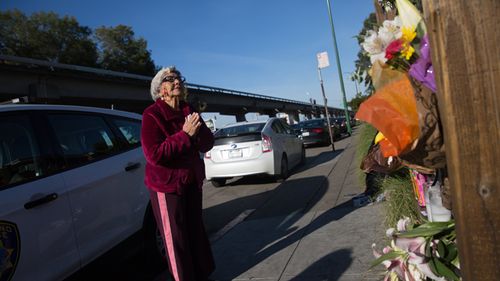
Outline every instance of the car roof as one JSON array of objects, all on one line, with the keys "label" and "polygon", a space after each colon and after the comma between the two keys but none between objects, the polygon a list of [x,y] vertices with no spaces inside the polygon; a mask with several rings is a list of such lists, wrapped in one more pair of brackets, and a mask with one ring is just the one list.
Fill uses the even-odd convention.
[{"label": "car roof", "polygon": [[33,110],[45,110],[58,111],[56,110],[65,111],[71,111],[86,112],[107,114],[112,115],[131,118],[138,119],[142,119],[142,116],[140,114],[118,110],[102,108],[94,107],[81,106],[67,105],[59,105],[37,104],[7,104],[5,105],[0,105],[0,112],[24,111]]},{"label": "car roof", "polygon": [[268,122],[270,120],[276,118],[270,118],[266,120],[244,121],[240,122],[238,122],[225,125],[223,128],[227,128],[239,126],[245,125],[258,124],[264,124]]},{"label": "car roof", "polygon": [[323,121],[326,119],[324,118],[312,118],[314,119],[309,119],[300,121],[299,123],[304,122],[308,122],[319,121]]}]

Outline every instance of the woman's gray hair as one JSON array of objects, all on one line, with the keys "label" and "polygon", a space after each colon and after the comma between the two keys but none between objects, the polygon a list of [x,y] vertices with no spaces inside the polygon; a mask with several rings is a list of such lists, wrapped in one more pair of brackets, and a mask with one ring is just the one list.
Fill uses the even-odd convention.
[{"label": "woman's gray hair", "polygon": [[[150,91],[151,96],[154,101],[156,101],[159,97],[160,99],[160,93],[161,85],[163,81],[167,74],[172,73],[174,73],[181,77],[181,72],[177,70],[175,66],[168,66],[170,67],[163,68],[155,75],[151,82]],[[183,95],[181,98],[182,100],[186,100],[187,96],[187,91],[186,87],[182,84],[183,90]]]}]

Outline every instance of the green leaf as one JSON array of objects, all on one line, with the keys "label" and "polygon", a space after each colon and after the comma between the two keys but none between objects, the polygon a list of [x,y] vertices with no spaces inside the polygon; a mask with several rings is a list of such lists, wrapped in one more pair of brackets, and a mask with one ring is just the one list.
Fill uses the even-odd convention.
[{"label": "green leaf", "polygon": [[435,265],[436,271],[437,274],[438,272],[438,275],[443,276],[449,280],[459,280],[459,276],[457,276],[453,270],[449,268],[437,258],[433,257],[432,259]]},{"label": "green leaf", "polygon": [[454,226],[454,221],[450,221],[446,222],[427,222],[417,227],[425,228],[429,228],[440,227],[438,228],[445,227],[450,227]]},{"label": "green leaf", "polygon": [[426,33],[426,29],[424,21],[422,19],[422,22],[421,20],[417,26],[416,31],[418,39],[419,38],[423,38],[423,37]]},{"label": "green leaf", "polygon": [[432,256],[432,245],[431,241],[427,241],[425,247],[425,255],[428,257]]},{"label": "green leaf", "polygon": [[398,236],[403,237],[420,237],[418,236],[425,237],[432,236],[454,227],[454,223],[455,222],[452,221],[448,222],[428,222],[421,225],[413,229],[403,233],[399,234],[398,235]]},{"label": "green leaf", "polygon": [[403,253],[395,251],[392,251],[388,253],[381,256],[374,261],[372,263],[370,269],[378,265],[387,260],[392,260],[397,258],[403,255]]},{"label": "green leaf", "polygon": [[439,255],[440,258],[445,258],[447,253],[447,249],[446,246],[442,240],[439,240],[437,247],[437,251]]},{"label": "green leaf", "polygon": [[[431,270],[434,274],[438,275],[437,272],[436,264],[434,258],[431,258],[429,261],[429,266]],[[430,256],[429,254],[428,256]]]},{"label": "green leaf", "polygon": [[417,227],[419,228],[414,228],[413,230],[403,233],[397,235],[400,237],[404,237],[408,238],[417,237],[427,237],[435,235],[441,232],[445,229],[447,228],[443,227],[439,228],[438,227],[432,228],[427,228]]},{"label": "green leaf", "polygon": [[451,263],[456,259],[458,255],[458,251],[456,245],[457,244],[451,243],[447,245],[447,254],[445,258],[444,259],[446,262]]}]

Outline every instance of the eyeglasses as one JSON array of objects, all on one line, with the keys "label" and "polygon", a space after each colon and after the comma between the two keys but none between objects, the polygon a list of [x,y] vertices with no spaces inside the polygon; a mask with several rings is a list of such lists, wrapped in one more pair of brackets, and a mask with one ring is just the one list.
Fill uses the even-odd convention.
[{"label": "eyeglasses", "polygon": [[168,82],[173,83],[176,79],[180,81],[179,82],[183,83],[184,81],[185,83],[185,77],[183,76],[165,76],[167,77],[163,78],[162,82]]}]

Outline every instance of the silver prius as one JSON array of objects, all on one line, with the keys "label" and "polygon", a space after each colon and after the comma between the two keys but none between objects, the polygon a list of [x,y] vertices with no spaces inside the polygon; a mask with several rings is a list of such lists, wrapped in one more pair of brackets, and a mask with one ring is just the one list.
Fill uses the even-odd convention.
[{"label": "silver prius", "polygon": [[277,118],[271,118],[266,121],[240,122],[226,126],[218,130],[214,133],[215,139],[215,144],[211,151],[207,152],[204,157],[207,179],[211,181],[214,186],[218,187],[223,186],[228,178],[251,175],[264,174],[275,176],[278,181],[288,178],[289,170],[301,163],[305,160],[305,151],[302,140],[296,135],[294,131],[284,120]]}]

